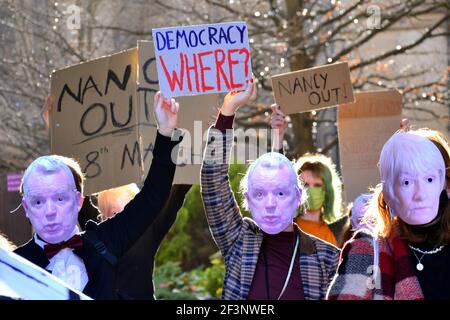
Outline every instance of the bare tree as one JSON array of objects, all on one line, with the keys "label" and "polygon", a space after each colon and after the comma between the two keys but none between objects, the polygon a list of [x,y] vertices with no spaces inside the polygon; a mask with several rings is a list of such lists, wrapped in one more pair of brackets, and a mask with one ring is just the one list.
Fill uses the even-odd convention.
[{"label": "bare tree", "polygon": [[[35,156],[48,152],[48,136],[39,115],[45,97],[49,92],[49,75],[52,70],[135,46],[138,39],[151,39],[151,29],[157,27],[242,20],[247,22],[252,50],[253,69],[261,89],[257,107],[242,108],[236,123],[243,127],[267,127],[268,105],[272,102],[270,80],[271,75],[338,61],[349,61],[354,88],[361,90],[377,88],[398,88],[404,93],[405,109],[414,111],[416,117],[442,118],[442,112],[437,112],[437,107],[449,109],[447,89],[448,70],[438,70],[395,67],[407,56],[428,55],[432,50],[423,50],[424,44],[437,37],[448,38],[449,5],[447,0],[409,1],[368,1],[234,0],[222,1],[214,0],[196,1],[192,0],[118,1],[58,1],[4,0],[0,8],[1,52],[2,62],[0,66],[0,103],[1,113],[0,142],[3,146],[0,158],[0,170],[21,170]],[[335,118],[324,111],[292,115],[287,137],[288,154],[293,157],[318,148],[316,139],[322,125],[334,125]],[[386,36],[400,28],[408,29],[417,24],[415,34],[383,50],[373,46]],[[70,30],[65,23],[71,18],[70,3],[80,7],[80,27]],[[321,148],[322,153],[336,147],[337,137]]]},{"label": "bare tree", "polygon": [[[450,17],[448,1],[347,1],[255,0],[233,0],[227,1],[205,0],[203,4],[193,1],[183,1],[157,0],[156,3],[170,15],[178,19],[178,24],[186,24],[186,17],[189,17],[189,23],[207,23],[240,20],[247,21],[252,49],[252,61],[254,73],[258,78],[260,87],[271,93],[270,76],[287,71],[303,69],[317,65],[343,61],[349,61],[354,88],[361,90],[377,88],[396,88],[401,90],[405,99],[405,109],[413,109],[438,119],[443,117],[431,108],[422,107],[420,103],[424,101],[445,106],[448,100],[446,80],[448,76],[448,70],[393,70],[392,64],[433,38],[442,37],[443,42],[449,34],[446,24]],[[323,111],[291,115],[291,131],[287,139],[290,146],[290,156],[297,157],[307,151],[316,151],[314,125],[322,123],[334,123],[335,119],[324,117]],[[371,54],[359,54],[364,48],[368,48],[387,33],[400,28],[412,28],[414,22],[423,20],[427,17],[433,18],[422,25],[416,36],[405,43],[383,51],[376,48],[371,49]],[[265,103],[257,108],[243,110],[237,122],[240,126],[247,127],[267,126],[266,118],[268,111]],[[337,136],[329,145],[320,150],[324,153],[337,145]],[[435,74],[430,80],[423,81],[425,74]]]},{"label": "bare tree", "polygon": [[[126,35],[112,28],[96,28],[100,23],[111,25],[119,23],[137,27],[145,17],[152,23],[152,5],[145,1],[133,3],[126,1],[61,1],[3,0],[0,9],[0,23],[1,39],[0,54],[1,60],[0,71],[0,142],[2,146],[0,153],[0,172],[23,170],[29,162],[38,156],[49,152],[49,136],[40,115],[46,96],[50,94],[50,73],[55,70],[136,46],[137,36]],[[135,15],[141,19],[129,19]]]}]

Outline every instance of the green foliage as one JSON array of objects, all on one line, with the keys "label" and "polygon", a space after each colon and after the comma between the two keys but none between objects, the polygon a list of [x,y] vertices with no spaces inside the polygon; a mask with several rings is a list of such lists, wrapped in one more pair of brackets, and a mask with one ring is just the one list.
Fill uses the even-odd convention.
[{"label": "green foliage", "polygon": [[188,256],[191,250],[190,243],[191,245],[191,237],[186,231],[186,226],[189,222],[189,211],[183,207],[179,210],[176,221],[172,227],[170,233],[170,241],[163,241],[158,251],[156,258],[156,265],[160,265],[168,261],[181,261]]},{"label": "green foliage", "polygon": [[242,208],[242,204],[243,196],[239,191],[240,182],[245,174],[247,167],[247,165],[243,164],[233,164],[229,166],[229,172],[230,184],[234,193],[235,197],[236,200],[239,206],[241,211],[245,216],[249,216],[249,213]]},{"label": "green foliage", "polygon": [[205,276],[207,280],[206,286],[206,290],[209,294],[209,295],[213,297],[220,298],[222,291],[223,280],[225,272],[225,266],[222,260],[218,259],[214,259],[211,261],[212,267],[205,269]]},{"label": "green foliage", "polygon": [[170,261],[160,266],[155,269],[155,294],[158,299],[165,299],[176,300],[186,299],[190,300],[195,299],[219,299],[221,295],[223,279],[225,268],[223,262],[219,259],[213,259],[210,266],[206,268],[199,267],[187,272],[182,271],[179,263]]},{"label": "green foliage", "polygon": [[176,300],[187,299],[192,300],[196,298],[191,289],[190,288],[190,279],[188,274],[182,271],[178,262],[169,261],[159,267],[155,267],[154,277],[155,291],[155,295],[157,299],[165,299]]}]

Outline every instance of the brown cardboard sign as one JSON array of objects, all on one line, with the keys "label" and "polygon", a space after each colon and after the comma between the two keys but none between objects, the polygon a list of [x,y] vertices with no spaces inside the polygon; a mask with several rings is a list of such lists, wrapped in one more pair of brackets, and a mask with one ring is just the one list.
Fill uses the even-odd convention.
[{"label": "brown cardboard sign", "polygon": [[272,77],[272,87],[276,102],[285,114],[290,114],[320,109],[335,106],[339,104],[350,103],[354,102],[353,91],[350,79],[350,71],[346,62],[331,64],[277,75]]},{"label": "brown cardboard sign", "polygon": [[[55,102],[51,115],[51,153],[72,157],[78,161],[86,177],[84,194],[89,195],[111,188],[134,182],[139,184],[143,182],[150,166],[157,129],[153,111],[153,96],[159,90],[153,45],[151,42],[139,42],[138,47],[120,53],[86,62],[54,72],[52,76],[52,97]],[[198,184],[203,145],[203,132],[207,127],[206,122],[210,115],[212,108],[218,104],[218,94],[198,96],[177,98],[181,108],[178,115],[178,127],[185,132],[179,153],[171,158],[176,159],[177,167],[174,183]]]},{"label": "brown cardboard sign", "polygon": [[[142,162],[139,158],[131,158],[135,151],[135,146],[139,138],[139,104],[137,100],[136,87],[137,49],[135,48],[120,53],[86,62],[54,72],[51,78],[51,91],[54,103],[51,113],[51,124],[50,128],[52,153],[72,157],[78,161],[86,177],[85,194],[89,195],[110,188],[137,181],[141,178]],[[155,124],[145,123],[150,126]]]},{"label": "brown cardboard sign", "polygon": [[380,181],[379,173],[377,165],[382,147],[389,137],[400,128],[401,115],[403,102],[401,93],[396,90],[361,92],[355,93],[355,98],[356,102],[352,104],[341,105],[338,109],[338,131],[340,158],[346,201],[351,202],[362,193],[367,192],[368,188],[376,186]]}]

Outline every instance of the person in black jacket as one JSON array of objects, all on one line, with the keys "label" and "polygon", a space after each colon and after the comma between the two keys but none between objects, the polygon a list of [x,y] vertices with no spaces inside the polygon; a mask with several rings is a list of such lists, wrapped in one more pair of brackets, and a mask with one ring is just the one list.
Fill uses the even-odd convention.
[{"label": "person in black jacket", "polygon": [[[116,280],[115,289],[118,295],[122,299],[153,300],[155,299],[154,293],[153,274],[156,254],[164,238],[176,220],[178,210],[182,207],[185,196],[190,189],[192,185],[188,184],[182,184],[178,185],[173,185],[168,199],[165,205],[153,222],[139,239],[125,254],[118,262],[118,274]],[[98,195],[98,208],[86,199],[79,213],[78,221],[82,230],[88,220],[102,221],[113,216],[117,213],[122,211],[126,204],[133,199],[135,195],[139,190],[136,185],[132,184],[100,192]]]},{"label": "person in black jacket", "polygon": [[120,297],[115,289],[115,285],[118,273],[117,262],[132,246],[154,221],[166,202],[169,195],[175,171],[175,165],[171,158],[172,150],[179,143],[171,138],[176,128],[178,105],[174,99],[166,99],[158,92],[155,96],[154,106],[158,129],[153,155],[152,164],[142,189],[133,200],[129,202],[121,213],[99,224],[89,220],[86,226],[86,232],[80,233],[77,224],[78,213],[83,203],[82,193],[77,190],[71,170],[62,157],[53,155],[37,158],[25,171],[22,184],[23,196],[22,202],[27,216],[32,224],[36,233],[29,242],[15,250],[17,254],[46,269],[75,288],[95,299],[116,299]]},{"label": "person in black jacket", "polygon": [[[146,230],[139,239],[125,254],[118,262],[118,273],[114,287],[115,292],[120,299],[124,299],[155,300],[154,294],[153,273],[155,257],[160,246],[164,238],[176,220],[177,213],[183,204],[185,196],[190,189],[192,185],[188,184],[173,185],[168,199],[164,207],[158,214],[154,221]],[[125,206],[135,195],[140,190],[129,192],[132,188],[126,186],[100,192],[98,195],[86,196],[81,209],[78,215],[78,222],[81,230],[85,231],[86,225],[89,220],[99,222],[122,211]],[[65,162],[69,167],[75,180],[76,189],[82,193],[82,175],[73,164],[70,160]],[[48,96],[43,107],[42,114],[45,125],[48,129],[49,123],[49,113],[53,106],[52,96]],[[117,193],[121,194],[119,198],[115,197]],[[124,187],[128,190],[124,195]],[[215,121],[215,118],[210,120]]]}]

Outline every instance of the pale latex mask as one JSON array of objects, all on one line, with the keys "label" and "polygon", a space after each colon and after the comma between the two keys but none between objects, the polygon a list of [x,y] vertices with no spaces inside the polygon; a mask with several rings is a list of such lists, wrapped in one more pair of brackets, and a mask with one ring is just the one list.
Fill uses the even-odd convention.
[{"label": "pale latex mask", "polygon": [[383,148],[380,159],[380,169],[383,185],[383,192],[388,206],[392,209],[393,213],[406,223],[412,225],[420,225],[429,223],[438,215],[440,193],[445,189],[445,165],[441,153],[433,143],[427,139],[418,135],[411,133],[398,133],[389,139]]},{"label": "pale latex mask", "polygon": [[69,175],[65,170],[60,170],[50,173],[45,173],[38,170],[31,173],[28,179],[28,187],[23,202],[26,214],[34,228],[36,233],[45,241],[49,243],[58,243],[66,240],[73,235],[77,223],[78,213],[81,207],[82,201],[82,195],[76,190],[73,177]]},{"label": "pale latex mask", "polygon": [[300,204],[301,192],[295,182],[296,176],[295,171],[291,171],[286,165],[279,168],[267,168],[259,165],[254,171],[248,184],[248,191],[244,194],[247,200],[248,206],[254,220],[263,231],[269,234],[276,234],[284,231],[288,231],[292,227],[293,219]]}]

